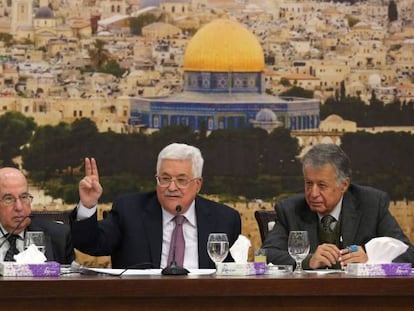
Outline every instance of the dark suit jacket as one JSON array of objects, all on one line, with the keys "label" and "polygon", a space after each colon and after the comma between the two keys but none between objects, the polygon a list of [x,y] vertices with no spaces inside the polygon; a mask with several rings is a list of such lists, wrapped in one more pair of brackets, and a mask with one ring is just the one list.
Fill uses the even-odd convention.
[{"label": "dark suit jacket", "polygon": [[[141,268],[160,268],[163,229],[162,224],[162,209],[156,195],[155,191],[147,193],[134,193],[121,196],[114,201],[111,211],[104,220],[98,221],[96,216],[80,221],[75,221],[76,209],[71,216],[72,235],[75,247],[81,251],[94,256],[111,255],[113,268],[126,268],[130,267]],[[227,233],[230,247],[235,241],[241,232],[241,221],[239,213],[235,210],[222,204],[197,196],[195,200],[195,208],[197,224],[198,242],[199,268],[214,268],[214,264],[209,258],[206,247],[209,233],[214,232],[222,232]]]},{"label": "dark suit jacket", "polygon": [[71,238],[70,229],[68,225],[63,224],[59,223],[49,220],[34,216],[31,221],[31,223],[27,229],[27,231],[43,231],[45,234],[45,255],[48,261],[54,261],[58,262],[62,264],[71,264],[75,257],[74,249]]},{"label": "dark suit jacket", "polygon": [[[351,184],[344,196],[342,205],[341,216],[341,233],[344,246],[355,244],[363,246],[373,238],[378,237],[386,236],[395,238],[409,245],[408,250],[403,254],[395,259],[396,262],[407,262],[414,263],[414,249],[406,235],[404,234],[396,220],[389,212],[389,199],[387,193],[372,188]],[[304,195],[302,194],[278,202],[275,207],[276,213],[276,224],[273,230],[269,232],[264,242],[262,247],[266,249],[266,253],[268,260],[274,264],[285,264],[294,265],[294,261],[287,251],[287,243],[289,231],[297,230],[302,231],[308,231],[310,242],[310,253],[314,252],[319,244],[318,235],[318,227],[319,219],[316,213],[312,212],[306,202]]]}]

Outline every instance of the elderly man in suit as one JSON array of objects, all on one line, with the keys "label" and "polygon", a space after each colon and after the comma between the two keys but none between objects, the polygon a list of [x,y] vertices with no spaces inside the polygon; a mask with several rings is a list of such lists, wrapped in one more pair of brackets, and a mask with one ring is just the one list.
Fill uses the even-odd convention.
[{"label": "elderly man in suit", "polygon": [[80,202],[72,215],[72,233],[75,247],[81,251],[93,255],[111,255],[113,268],[165,268],[171,264],[169,257],[171,237],[176,224],[174,220],[177,215],[184,215],[184,221],[182,225],[185,243],[183,265],[186,269],[203,268],[215,268],[214,262],[208,256],[206,245],[209,233],[220,232],[227,234],[230,246],[235,242],[241,231],[241,221],[239,213],[235,210],[222,204],[208,200],[198,195],[202,185],[202,175],[203,159],[198,148],[184,144],[173,143],[167,146],[159,153],[156,169],[156,191],[145,193],[134,193],[122,195],[114,201],[110,212],[105,219],[98,221],[96,214],[96,206],[102,193],[102,188],[99,182],[98,170],[95,159],[85,159],[86,176],[79,183]]},{"label": "elderly man in suit", "polygon": [[307,231],[310,239],[310,253],[303,262],[303,269],[334,268],[342,268],[349,263],[363,263],[369,260],[363,246],[373,238],[383,236],[392,237],[408,244],[408,250],[393,261],[414,263],[414,250],[409,240],[403,232],[395,219],[389,212],[389,199],[387,194],[379,190],[350,183],[351,175],[350,160],[340,147],[333,144],[320,144],[315,146],[306,153],[302,160],[302,164],[304,180],[304,193],[281,201],[276,204],[276,224],[265,240],[262,247],[266,249],[268,261],[274,264],[287,264],[292,265],[296,263],[287,252],[289,231]]},{"label": "elderly man in suit", "polygon": [[31,204],[33,197],[28,191],[28,184],[26,178],[21,171],[15,168],[9,167],[0,168],[0,260],[10,261],[14,260],[13,256],[23,250],[24,246],[24,238],[27,231],[40,231],[44,232],[45,238],[45,255],[48,261],[56,261],[63,264],[69,264],[76,258],[71,240],[69,226],[36,217],[31,217]]}]

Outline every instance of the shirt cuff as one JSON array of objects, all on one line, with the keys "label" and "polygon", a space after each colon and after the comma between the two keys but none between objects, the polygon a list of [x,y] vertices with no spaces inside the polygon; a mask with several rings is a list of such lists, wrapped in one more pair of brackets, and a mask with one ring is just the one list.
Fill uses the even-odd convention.
[{"label": "shirt cuff", "polygon": [[89,208],[85,207],[80,201],[77,207],[77,213],[76,220],[82,220],[88,218],[92,216],[96,213],[97,209],[97,205],[93,206],[95,207]]}]

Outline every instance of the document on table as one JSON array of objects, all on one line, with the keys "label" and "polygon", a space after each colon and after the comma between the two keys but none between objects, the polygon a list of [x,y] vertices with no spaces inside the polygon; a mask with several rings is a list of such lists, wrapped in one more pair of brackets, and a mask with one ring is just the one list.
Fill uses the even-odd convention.
[{"label": "document on table", "polygon": [[[116,276],[142,276],[161,275],[162,269],[119,269],[97,268],[85,268],[89,271],[93,273],[98,273]],[[216,269],[189,269],[189,275],[209,275],[215,273]]]}]

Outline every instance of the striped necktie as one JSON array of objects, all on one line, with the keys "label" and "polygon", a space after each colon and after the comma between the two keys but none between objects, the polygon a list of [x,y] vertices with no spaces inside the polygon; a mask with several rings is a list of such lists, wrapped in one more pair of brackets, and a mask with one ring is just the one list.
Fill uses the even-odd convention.
[{"label": "striped necktie", "polygon": [[15,261],[13,257],[15,255],[19,253],[19,252],[16,246],[16,239],[20,237],[17,235],[12,235],[7,237],[8,241],[10,246],[5,255],[4,260],[5,261]]}]

